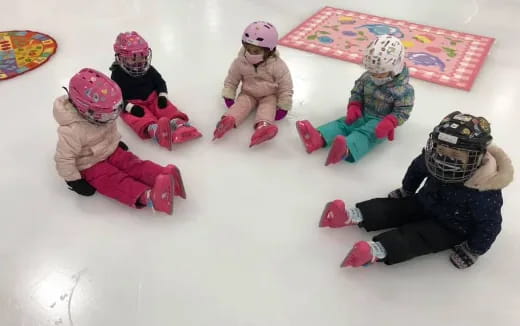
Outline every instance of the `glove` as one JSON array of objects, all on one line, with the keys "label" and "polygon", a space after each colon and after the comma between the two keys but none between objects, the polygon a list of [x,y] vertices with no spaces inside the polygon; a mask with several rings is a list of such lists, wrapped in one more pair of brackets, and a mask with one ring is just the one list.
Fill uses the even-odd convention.
[{"label": "glove", "polygon": [[118,147],[125,151],[128,151],[129,148],[128,147],[124,142],[120,141],[118,144]]},{"label": "glove", "polygon": [[413,193],[407,191],[401,187],[393,191],[388,194],[388,198],[395,199],[400,199],[409,197],[413,195]]},{"label": "glove", "polygon": [[469,267],[473,265],[478,259],[479,255],[473,252],[466,242],[458,245],[453,248],[453,252],[450,257],[450,261],[451,261],[453,265],[459,269],[464,269]]},{"label": "glove", "polygon": [[133,105],[130,110],[129,112],[134,116],[139,117],[143,117],[145,114],[145,112],[143,108],[137,105]]},{"label": "glove", "polygon": [[361,117],[362,117],[362,104],[359,102],[351,102],[347,107],[346,124],[350,125],[353,123]]},{"label": "glove", "polygon": [[275,120],[282,120],[287,115],[288,111],[282,109],[277,107],[277,110],[275,116]]},{"label": "glove", "polygon": [[383,120],[382,119],[376,127],[375,132],[377,138],[383,138],[387,137],[390,141],[394,141],[394,131],[398,124],[398,120],[395,116],[390,114],[391,115],[387,115]]},{"label": "glove", "polygon": [[66,182],[69,187],[69,189],[83,196],[93,196],[96,191],[96,189],[89,184],[86,180],[82,179],[77,179],[79,180],[71,181],[66,181]]},{"label": "glove", "polygon": [[162,95],[158,97],[158,105],[159,109],[163,109],[167,107],[168,103],[167,97],[163,95]]},{"label": "glove", "polygon": [[234,99],[224,98],[224,101],[227,108],[230,108],[233,104],[234,106],[235,101]]}]

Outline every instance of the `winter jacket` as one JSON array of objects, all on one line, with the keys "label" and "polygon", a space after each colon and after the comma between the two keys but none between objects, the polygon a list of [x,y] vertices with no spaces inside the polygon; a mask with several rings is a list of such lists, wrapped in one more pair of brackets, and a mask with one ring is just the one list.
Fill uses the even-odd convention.
[{"label": "winter jacket", "polygon": [[414,89],[409,83],[409,72],[406,65],[401,73],[388,83],[378,86],[372,82],[369,72],[365,72],[355,83],[355,85],[351,92],[349,103],[356,102],[361,102],[363,107],[363,114],[371,115],[379,118],[383,118],[387,115],[392,114],[397,118],[399,125],[403,124],[409,117],[414,105]]},{"label": "winter jacket", "polygon": [[256,98],[259,98],[271,95],[277,95],[277,106],[282,109],[287,111],[292,108],[293,83],[290,72],[286,64],[279,56],[278,50],[265,61],[257,65],[253,65],[248,62],[245,57],[245,49],[241,48],[238,57],[234,60],[229,70],[222,93],[223,98],[235,99],[238,86],[242,82],[242,91]]},{"label": "winter jacket", "polygon": [[146,74],[140,77],[133,77],[127,74],[118,64],[114,63],[111,68],[112,72],[110,78],[118,84],[122,91],[125,107],[128,100],[146,100],[154,91],[158,93],[167,93],[167,87],[166,83],[158,71],[152,66],[149,69]]},{"label": "winter jacket", "polygon": [[89,122],[83,118],[69,101],[67,96],[61,96],[55,100],[53,112],[55,120],[59,123],[58,132],[59,137],[55,156],[56,168],[59,175],[67,181],[74,181],[82,178],[80,172],[108,158],[117,148],[120,138],[115,121],[102,125],[96,125]]},{"label": "winter jacket", "polygon": [[473,252],[480,255],[488,250],[501,230],[501,208],[503,203],[501,189],[505,188],[513,180],[513,166],[507,155],[499,148],[495,146],[490,146],[481,166],[471,178],[463,184],[444,183],[431,176],[427,169],[424,152],[415,159],[410,166],[403,180],[403,189],[407,192],[414,194],[426,177],[426,182],[416,195],[419,200],[423,205],[426,211],[442,225],[466,237],[469,245]]}]

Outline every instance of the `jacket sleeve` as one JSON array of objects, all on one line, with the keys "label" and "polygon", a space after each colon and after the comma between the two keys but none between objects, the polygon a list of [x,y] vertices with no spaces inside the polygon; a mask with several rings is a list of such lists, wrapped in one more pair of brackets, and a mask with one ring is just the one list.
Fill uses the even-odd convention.
[{"label": "jacket sleeve", "polygon": [[233,62],[229,69],[228,74],[224,82],[224,87],[222,93],[222,97],[230,99],[236,99],[236,91],[241,81],[242,77],[239,68],[239,60],[237,57]]},{"label": "jacket sleeve", "polygon": [[152,66],[150,68],[152,79],[153,77],[153,83],[155,87],[155,92],[156,90],[157,94],[164,93],[168,93],[167,88],[166,82],[165,81],[162,77],[160,73]]},{"label": "jacket sleeve", "polygon": [[74,181],[82,178],[79,170],[76,165],[76,159],[80,152],[82,147],[80,139],[78,137],[70,126],[60,126],[58,129],[58,135],[59,137],[55,156],[56,168],[59,175],[66,181]]},{"label": "jacket sleeve", "polygon": [[421,184],[424,180],[429,174],[426,165],[425,161],[424,150],[421,154],[413,160],[407,171],[402,184],[404,190],[410,193],[415,193]]},{"label": "jacket sleeve", "polygon": [[277,106],[283,110],[288,111],[292,109],[293,84],[291,75],[286,63],[281,60],[279,60],[276,71],[274,73],[275,81],[278,85],[278,90],[277,97],[278,99]]},{"label": "jacket sleeve", "polygon": [[502,219],[500,209],[501,211],[502,201],[501,191],[497,190],[489,191],[478,192],[478,196],[471,199],[471,208],[475,224],[473,229],[468,238],[468,246],[476,254],[481,255],[488,251],[491,246],[500,232]]},{"label": "jacket sleeve", "polygon": [[349,100],[349,104],[355,102],[359,102],[363,104],[364,102],[364,87],[366,76],[365,78],[366,73],[359,78],[355,81],[355,84],[351,91],[351,95]]},{"label": "jacket sleeve", "polygon": [[398,119],[398,125],[402,125],[409,117],[413,108],[414,104],[414,88],[410,85],[406,85],[403,93],[399,95],[399,98],[394,102],[394,106],[393,115]]}]

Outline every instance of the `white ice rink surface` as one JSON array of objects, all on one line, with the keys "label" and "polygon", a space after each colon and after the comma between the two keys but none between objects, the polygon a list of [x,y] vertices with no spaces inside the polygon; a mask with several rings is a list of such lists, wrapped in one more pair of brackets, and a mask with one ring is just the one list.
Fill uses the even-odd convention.
[{"label": "white ice rink surface", "polygon": [[[2,176],[0,196],[0,326],[37,325],[218,326],[347,326],[382,325],[459,326],[520,325],[520,216],[519,185],[515,182],[504,191],[503,230],[490,251],[468,270],[458,271],[448,261],[448,252],[423,257],[391,267],[382,264],[360,269],[339,269],[339,264],[354,242],[373,236],[357,228],[319,229],[316,225],[325,202],[339,197],[351,203],[383,195],[399,185],[409,163],[420,152],[432,127],[446,114],[457,109],[489,118],[496,143],[507,151],[516,164],[519,160],[518,132],[520,124],[520,2],[516,0],[344,1],[161,0],[17,1],[1,0],[0,30],[29,29],[51,34],[59,43],[58,53],[42,68],[0,84],[0,169]],[[228,68],[239,48],[242,29],[251,21],[261,19],[273,22],[282,36],[326,4],[347,9],[498,38],[471,92],[457,90],[413,79],[417,99],[410,120],[397,131],[395,142],[382,145],[357,164],[342,164],[324,168],[325,149],[307,156],[298,138],[293,122],[304,117],[318,125],[343,115],[353,81],[363,72],[361,66],[283,47],[279,50],[292,71],[295,87],[294,112],[280,123],[279,136],[270,143],[250,150],[247,145],[252,132],[250,120],[219,142],[211,143],[212,130],[225,108],[219,94]],[[168,152],[149,142],[141,141],[123,122],[118,125],[125,141],[137,155],[163,164],[174,163],[182,169],[189,200],[176,200],[174,216],[155,215],[149,210],[133,210],[101,195],[83,199],[68,190],[55,171],[53,158],[57,135],[51,104],[74,73],[86,66],[107,72],[113,58],[112,45],[118,32],[136,29],[149,41],[153,49],[153,63],[167,80],[171,97],[203,132],[205,137]]]}]

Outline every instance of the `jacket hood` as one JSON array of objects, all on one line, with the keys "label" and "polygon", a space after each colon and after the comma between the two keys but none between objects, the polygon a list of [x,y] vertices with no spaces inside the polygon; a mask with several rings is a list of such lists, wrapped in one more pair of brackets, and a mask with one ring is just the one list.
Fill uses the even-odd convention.
[{"label": "jacket hood", "polygon": [[409,83],[410,76],[409,73],[408,67],[405,65],[401,73],[394,78],[391,82],[387,84],[387,87],[391,88],[392,87],[396,87],[405,85]]},{"label": "jacket hood", "polygon": [[80,122],[86,122],[86,120],[80,115],[76,109],[69,100],[67,95],[64,95],[55,100],[53,110],[53,114],[55,119],[60,126],[64,126],[69,125],[73,123]]},{"label": "jacket hood", "polygon": [[493,190],[499,190],[504,188],[510,184],[513,180],[514,170],[511,160],[503,150],[497,146],[491,145],[487,148],[487,152],[480,167],[470,179],[466,182],[464,186],[482,191]]}]

